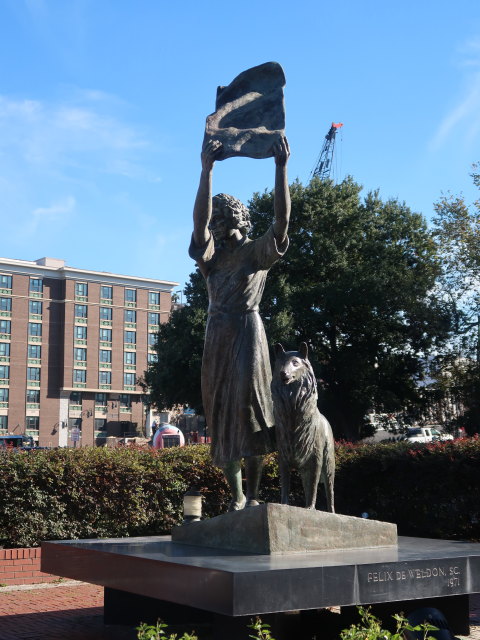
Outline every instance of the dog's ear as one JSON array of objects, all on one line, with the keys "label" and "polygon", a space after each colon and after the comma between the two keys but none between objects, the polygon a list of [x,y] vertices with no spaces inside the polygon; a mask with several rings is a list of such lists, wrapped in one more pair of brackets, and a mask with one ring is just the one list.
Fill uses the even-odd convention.
[{"label": "dog's ear", "polygon": [[308,359],[308,347],[306,343],[304,342],[302,342],[299,347],[299,352],[301,356],[304,360]]},{"label": "dog's ear", "polygon": [[283,346],[279,343],[276,343],[274,346],[274,350],[276,355],[279,356],[285,353]]}]

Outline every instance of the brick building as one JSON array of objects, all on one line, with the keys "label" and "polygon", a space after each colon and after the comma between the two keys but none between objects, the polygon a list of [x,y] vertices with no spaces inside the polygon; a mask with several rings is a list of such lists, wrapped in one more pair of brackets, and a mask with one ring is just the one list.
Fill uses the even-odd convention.
[{"label": "brick building", "polygon": [[171,307],[171,292],[177,283],[67,267],[63,260],[48,258],[31,261],[0,258],[0,434],[10,433],[31,435],[42,446],[70,446],[77,444],[84,446],[104,443],[107,436],[122,436],[142,430],[145,420],[142,390],[136,383],[154,356],[152,347],[159,324],[167,320]]}]

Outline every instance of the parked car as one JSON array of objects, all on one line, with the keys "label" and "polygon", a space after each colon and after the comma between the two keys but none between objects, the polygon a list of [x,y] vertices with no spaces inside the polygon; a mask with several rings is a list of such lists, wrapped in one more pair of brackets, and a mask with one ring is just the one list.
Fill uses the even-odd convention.
[{"label": "parked car", "polygon": [[31,436],[9,434],[0,436],[0,448],[25,449],[30,449],[35,447],[35,445],[32,437]]},{"label": "parked car", "polygon": [[447,433],[441,432],[434,427],[409,427],[406,434],[405,439],[410,442],[425,443],[437,441],[453,440],[453,436]]}]

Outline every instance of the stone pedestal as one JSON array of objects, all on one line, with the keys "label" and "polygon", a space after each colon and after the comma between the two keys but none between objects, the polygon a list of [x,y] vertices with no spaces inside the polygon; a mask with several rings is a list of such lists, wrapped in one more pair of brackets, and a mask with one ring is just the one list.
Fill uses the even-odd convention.
[{"label": "stone pedestal", "polygon": [[[350,623],[348,611],[355,615],[354,605],[373,605],[373,610],[387,616],[387,611],[408,612],[415,608],[433,605],[445,614],[454,633],[468,633],[468,594],[480,592],[480,544],[464,542],[399,537],[397,546],[302,553],[253,554],[175,543],[167,535],[134,538],[81,540],[48,542],[42,544],[42,571],[107,587],[105,614],[110,623],[140,622],[163,617],[167,623],[188,616],[193,628],[213,620],[216,640],[237,639],[235,629],[245,631],[244,623],[256,615],[271,621],[280,640],[279,627],[288,629],[294,611],[301,611],[305,628],[323,629],[325,622],[319,609],[335,606],[341,607],[342,629]],[[333,617],[328,624],[335,626]]]},{"label": "stone pedestal", "polygon": [[224,514],[211,519],[174,528],[171,541],[185,544],[257,554],[280,554],[341,549],[388,547],[397,546],[397,528],[394,524],[290,506],[272,503],[259,505],[260,506]]}]

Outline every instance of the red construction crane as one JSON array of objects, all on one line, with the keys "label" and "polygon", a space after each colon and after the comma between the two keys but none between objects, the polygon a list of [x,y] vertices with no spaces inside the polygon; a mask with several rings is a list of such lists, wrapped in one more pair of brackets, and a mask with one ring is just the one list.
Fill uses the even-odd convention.
[{"label": "red construction crane", "polygon": [[332,123],[332,124],[327,134],[326,134],[324,143],[318,160],[316,166],[311,174],[311,178],[318,177],[322,180],[329,179],[332,167],[335,145],[336,134],[343,125],[343,123]]}]

